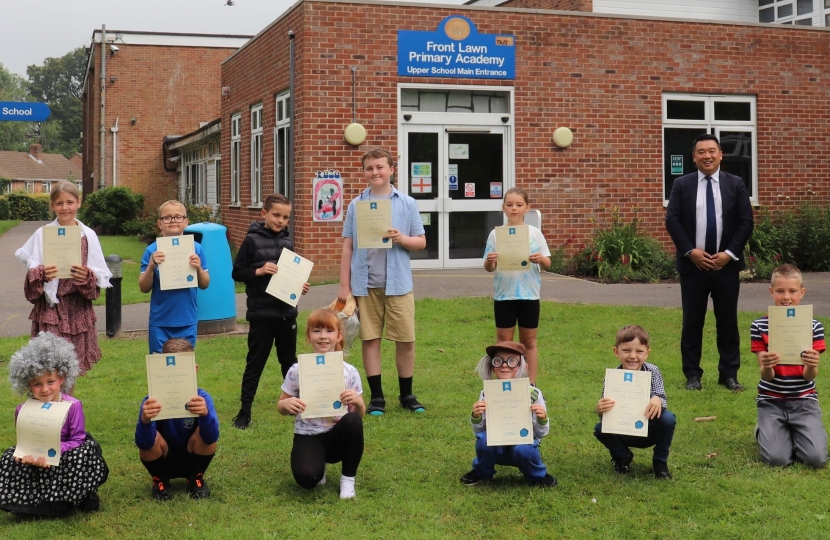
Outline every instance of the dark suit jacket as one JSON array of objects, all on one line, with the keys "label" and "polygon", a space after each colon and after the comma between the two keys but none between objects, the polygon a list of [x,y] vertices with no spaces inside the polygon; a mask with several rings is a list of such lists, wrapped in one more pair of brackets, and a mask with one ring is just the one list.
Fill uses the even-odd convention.
[{"label": "dark suit jacket", "polygon": [[[719,252],[728,250],[740,259],[726,264],[725,270],[737,264],[740,271],[745,268],[743,249],[753,230],[753,214],[745,184],[741,178],[721,170],[718,175],[722,202],[722,230],[721,241],[718,247]],[[669,200],[666,216],[666,228],[677,249],[676,260],[678,273],[683,274],[698,270],[691,260],[684,255],[695,248],[696,214],[696,206],[698,182],[698,171],[675,179]]]}]

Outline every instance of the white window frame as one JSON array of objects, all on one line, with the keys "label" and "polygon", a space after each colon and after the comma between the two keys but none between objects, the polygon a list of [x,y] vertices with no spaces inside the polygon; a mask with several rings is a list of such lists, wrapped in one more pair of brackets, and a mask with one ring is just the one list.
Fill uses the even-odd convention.
[{"label": "white window frame", "polygon": [[262,145],[263,129],[262,123],[263,113],[263,107],[261,103],[251,108],[251,207],[262,207],[262,159],[263,149]]},{"label": "white window frame", "polygon": [[[676,93],[663,93],[662,101],[661,156],[665,147],[662,134],[665,128],[681,128],[698,127],[706,129],[707,133],[713,133],[720,138],[721,131],[737,131],[751,133],[752,137],[752,190],[750,198],[751,204],[758,205],[758,194],[757,109],[757,96],[749,95],[686,94]],[[667,101],[705,101],[704,113],[706,117],[702,120],[683,120],[667,118]],[[715,102],[750,103],[750,121],[715,120]],[[664,206],[668,205],[668,198],[670,194],[665,192],[665,179],[662,179]],[[687,156],[692,156],[690,148]]]},{"label": "white window frame", "polygon": [[231,156],[230,181],[230,205],[241,205],[240,188],[241,142],[241,114],[237,113],[231,116],[231,147],[230,152]]},{"label": "white window frame", "polygon": [[34,193],[34,182],[32,181],[26,181],[25,184],[25,188],[26,192],[30,193]]},{"label": "white window frame", "polygon": [[[823,14],[830,14],[830,10],[825,7],[821,7],[825,0],[820,0],[818,10],[815,1],[810,12],[798,15],[798,0],[774,0],[768,4],[758,7],[759,14],[757,19],[760,23],[760,12],[767,9],[773,9],[774,21],[766,24],[790,24],[810,26],[816,26],[814,18],[817,15],[823,18]],[[787,16],[779,17],[778,14],[780,8],[789,4],[792,4],[792,14]],[[809,19],[810,23],[806,23]]]},{"label": "white window frame", "polygon": [[[290,108],[292,105],[289,92],[285,92],[277,96],[275,100],[276,106],[276,120],[274,130],[274,192],[288,196],[287,190],[288,188],[288,170],[287,163],[280,162],[280,155],[287,159],[288,153],[288,146],[290,138]],[[281,141],[285,148],[279,148]]]},{"label": "white window frame", "polygon": [[50,193],[52,188],[52,182],[50,181],[43,181],[42,184],[43,193]]}]

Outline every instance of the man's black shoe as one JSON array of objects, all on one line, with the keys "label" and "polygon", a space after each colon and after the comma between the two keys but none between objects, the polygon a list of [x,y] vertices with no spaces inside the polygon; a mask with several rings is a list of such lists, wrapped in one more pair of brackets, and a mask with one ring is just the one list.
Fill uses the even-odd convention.
[{"label": "man's black shoe", "polygon": [[719,384],[725,387],[729,390],[733,392],[740,392],[744,390],[744,387],[734,378],[726,378],[728,379],[719,380]]},{"label": "man's black shoe", "polygon": [[688,390],[702,390],[701,381],[699,377],[695,376],[692,376],[687,379],[687,382],[685,388]]}]

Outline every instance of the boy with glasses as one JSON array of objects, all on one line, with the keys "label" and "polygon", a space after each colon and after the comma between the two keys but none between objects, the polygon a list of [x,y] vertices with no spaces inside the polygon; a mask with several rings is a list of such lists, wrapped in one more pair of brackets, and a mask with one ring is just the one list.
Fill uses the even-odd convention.
[{"label": "boy with glasses", "polygon": [[[535,387],[530,387],[531,407],[533,426],[533,440],[531,444],[525,444],[509,446],[488,446],[486,428],[486,397],[482,391],[478,401],[474,404],[470,419],[471,426],[476,438],[476,456],[472,464],[473,468],[460,478],[461,484],[470,485],[492,479],[496,472],[495,465],[516,466],[530,484],[545,487],[554,487],[557,483],[556,478],[549,474],[542,460],[539,448],[540,440],[549,433],[550,423],[546,413],[546,406],[541,391]],[[504,341],[486,348],[487,355],[481,358],[475,370],[483,380],[523,378],[528,377],[528,367],[525,359],[526,349],[520,342]]]},{"label": "boy with glasses", "polygon": [[[164,342],[174,338],[186,338],[195,348],[198,322],[196,299],[198,294],[196,288],[171,289],[162,291],[160,285],[158,265],[165,260],[165,254],[158,250],[157,243],[153,242],[146,249],[142,258],[140,275],[138,281],[141,292],[146,293],[151,292],[148,336],[150,353],[161,353]],[[157,224],[163,236],[181,236],[188,223],[185,206],[179,201],[171,200],[164,203],[159,207]],[[196,269],[198,288],[205,289],[209,286],[210,278],[206,261],[201,246],[198,242],[194,242],[195,253],[190,256],[189,263]]]}]

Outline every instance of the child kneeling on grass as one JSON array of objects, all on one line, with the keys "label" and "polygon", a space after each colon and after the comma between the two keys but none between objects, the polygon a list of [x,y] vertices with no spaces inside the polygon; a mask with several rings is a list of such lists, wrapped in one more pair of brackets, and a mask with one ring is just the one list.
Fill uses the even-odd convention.
[{"label": "child kneeling on grass", "polygon": [[[326,463],[342,462],[342,473],[340,481],[340,499],[350,499],[355,497],[355,476],[364,451],[363,423],[362,419],[366,412],[360,376],[355,367],[343,361],[343,372],[345,388],[340,395],[340,402],[347,407],[347,413],[340,417],[302,419],[302,414],[307,404],[299,398],[299,364],[293,364],[286,375],[278,405],[278,412],[283,415],[295,415],[294,439],[291,455],[291,469],[297,483],[307,490],[326,483]],[[314,353],[325,353],[342,350],[342,335],[340,319],[335,312],[329,309],[318,309],[310,315],[307,324],[306,335]]]},{"label": "child kneeling on grass", "polygon": [[[541,439],[549,433],[550,425],[542,392],[537,387],[530,387],[531,409],[533,416],[533,443],[513,446],[487,446],[486,403],[483,389],[473,408],[470,419],[471,426],[476,438],[475,450],[477,455],[472,464],[472,469],[461,477],[460,481],[466,485],[473,485],[485,480],[491,480],[496,472],[495,465],[516,466],[530,484],[553,488],[557,483],[556,478],[549,474],[542,460],[539,447]],[[504,341],[486,348],[487,355],[481,358],[475,370],[483,380],[523,378],[528,376],[528,366],[526,360],[526,349],[520,342]]]},{"label": "child kneeling on grass", "polygon": [[[650,352],[648,333],[639,325],[624,326],[617,334],[614,353],[621,362],[617,369],[639,371],[647,371],[651,373],[651,396],[644,415],[649,419],[648,435],[644,437],[602,433],[602,420],[595,425],[594,436],[608,448],[615,470],[620,474],[628,474],[634,456],[629,447],[646,448],[653,446],[653,475],[659,479],[672,479],[667,462],[675,428],[676,418],[667,408],[667,400],[662,377],[658,367],[646,362]],[[601,416],[615,407],[614,399],[605,397],[605,388],[603,388],[603,397],[597,402],[596,411]]]},{"label": "child kneeling on grass", "polygon": [[[759,364],[761,380],[758,385],[756,438],[759,442],[762,462],[772,466],[789,466],[795,459],[813,468],[822,468],[828,460],[828,436],[823,424],[822,413],[817,397],[815,379],[818,374],[820,354],[826,350],[823,325],[816,319],[812,319],[812,347],[800,353],[804,365],[783,365],[777,352],[769,350],[768,316],[764,316],[751,323],[751,351],[756,354]],[[770,292],[776,306],[798,306],[806,291],[800,270],[792,264],[778,266],[772,273]]]},{"label": "child kneeling on grass", "polygon": [[[145,397],[141,405],[135,432],[135,442],[139,450],[140,460],[152,477],[152,495],[156,500],[166,501],[172,498],[171,478],[185,478],[189,496],[194,499],[204,499],[209,497],[210,489],[204,480],[204,474],[215,454],[219,435],[219,421],[210,395],[199,387],[197,395],[191,398],[186,407],[189,412],[197,414],[198,418],[176,418],[156,421],[152,420],[161,412],[162,406],[153,398]],[[164,343],[162,353],[177,353],[190,352],[194,350],[187,338],[173,338]]]}]

